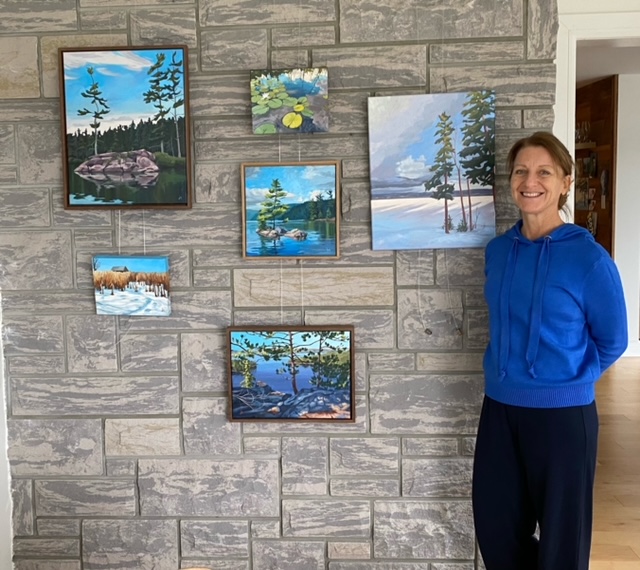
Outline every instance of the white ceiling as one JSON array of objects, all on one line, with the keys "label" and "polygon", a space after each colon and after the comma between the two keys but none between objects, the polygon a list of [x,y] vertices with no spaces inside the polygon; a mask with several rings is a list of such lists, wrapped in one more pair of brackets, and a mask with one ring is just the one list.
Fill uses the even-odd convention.
[{"label": "white ceiling", "polygon": [[577,87],[581,87],[598,79],[612,75],[629,74],[640,74],[640,37],[636,38],[596,40],[581,41],[577,43],[576,78]]}]

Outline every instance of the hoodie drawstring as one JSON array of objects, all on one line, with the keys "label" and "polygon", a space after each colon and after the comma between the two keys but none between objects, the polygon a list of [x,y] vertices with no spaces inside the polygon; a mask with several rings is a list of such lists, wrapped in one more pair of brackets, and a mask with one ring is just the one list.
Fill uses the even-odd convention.
[{"label": "hoodie drawstring", "polygon": [[499,370],[500,370],[499,379],[501,381],[505,378],[510,346],[509,305],[509,300],[511,291],[511,287],[515,271],[519,241],[518,237],[515,237],[508,254],[505,271],[500,292],[500,327]]},{"label": "hoodie drawstring", "polygon": [[530,376],[533,378],[537,377],[534,367],[538,351],[540,338],[544,290],[546,283],[549,266],[549,252],[551,237],[545,236],[538,261],[534,283],[531,310],[529,337],[526,354],[526,359]]}]

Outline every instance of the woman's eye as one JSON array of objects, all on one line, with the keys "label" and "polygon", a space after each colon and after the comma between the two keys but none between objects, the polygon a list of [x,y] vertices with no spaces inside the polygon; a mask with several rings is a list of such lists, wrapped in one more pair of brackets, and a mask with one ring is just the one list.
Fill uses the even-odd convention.
[{"label": "woman's eye", "polygon": [[549,176],[551,173],[549,171],[545,170],[541,171],[540,170],[540,175],[543,176]]},{"label": "woman's eye", "polygon": [[520,175],[520,176],[525,174],[526,172],[525,170],[521,169],[516,169],[514,172],[515,175]]}]

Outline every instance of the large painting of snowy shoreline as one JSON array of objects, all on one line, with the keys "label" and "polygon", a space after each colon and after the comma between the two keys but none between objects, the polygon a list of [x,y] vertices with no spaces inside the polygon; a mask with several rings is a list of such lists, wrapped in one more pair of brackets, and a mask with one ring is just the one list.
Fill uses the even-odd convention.
[{"label": "large painting of snowy shoreline", "polygon": [[297,327],[271,326],[254,328],[228,327],[228,370],[230,402],[230,420],[298,420],[355,422],[354,389],[353,326],[301,326]]},{"label": "large painting of snowy shoreline", "polygon": [[336,210],[339,202],[338,161],[319,161],[302,163],[245,163],[241,164],[243,239],[243,257],[256,259],[273,258],[337,258],[339,254],[339,217]]},{"label": "large painting of snowy shoreline", "polygon": [[59,50],[61,76],[60,82],[65,202],[66,209],[99,208],[190,208],[190,162],[188,100],[188,56],[186,46],[167,47],[64,49]]},{"label": "large painting of snowy shoreline", "polygon": [[120,256],[99,255],[92,257],[93,271],[93,280],[97,314],[104,315],[153,316],[169,316],[171,312],[169,277],[169,258],[165,256]]},{"label": "large painting of snowy shoreline", "polygon": [[458,93],[373,97],[368,99],[372,228],[372,250],[393,250],[484,247],[495,234],[494,185],[495,145],[495,96],[493,91],[474,91]]}]

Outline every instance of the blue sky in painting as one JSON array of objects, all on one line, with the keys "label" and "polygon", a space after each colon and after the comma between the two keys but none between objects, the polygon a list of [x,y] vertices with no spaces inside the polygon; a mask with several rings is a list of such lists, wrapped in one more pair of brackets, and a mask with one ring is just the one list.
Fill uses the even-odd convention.
[{"label": "blue sky in painting", "polygon": [[169,262],[167,257],[149,256],[105,256],[97,255],[93,258],[99,262],[97,271],[108,271],[115,267],[126,266],[131,272],[147,272],[164,273],[169,271]]},{"label": "blue sky in painting", "polygon": [[[92,110],[89,99],[82,97],[81,93],[91,87],[91,78],[86,70],[90,66],[94,68],[94,77],[111,110],[102,120],[100,130],[102,131],[120,124],[129,125],[133,119],[136,123],[142,118],[143,120],[154,115],[157,110],[150,104],[144,103],[143,93],[149,89],[149,77],[146,72],[156,61],[156,55],[163,52],[166,54],[165,69],[168,65],[175,51],[177,61],[183,61],[183,50],[174,48],[170,49],[83,51],[76,52],[72,51],[64,52],[64,71],[67,132],[74,132],[79,128],[91,131],[89,125],[92,120],[90,116],[80,117],[77,113],[78,109],[86,108]],[[181,91],[184,95],[184,76],[182,76]],[[184,115],[184,107],[180,107],[179,114]]]},{"label": "blue sky in painting", "polygon": [[278,179],[283,189],[287,191],[287,195],[283,201],[287,203],[302,203],[310,200],[316,195],[323,192],[325,200],[329,190],[335,199],[336,169],[335,165],[272,165],[267,166],[245,166],[245,184],[246,192],[245,196],[247,208],[258,207],[264,200],[266,192],[270,187],[274,179]]},{"label": "blue sky in painting", "polygon": [[[277,341],[281,343],[289,340],[289,331],[278,331],[274,332],[275,338],[270,340],[265,339],[264,337],[251,331],[231,331],[231,341],[243,344],[242,338],[253,343],[268,344],[272,344]],[[308,345],[317,342],[318,337],[308,330],[303,332],[295,332],[293,336],[294,344],[299,346],[303,344]],[[346,339],[343,343],[336,340],[331,340],[331,346],[336,348],[340,346],[345,349],[349,349],[349,343],[350,331],[342,331],[346,335]],[[302,338],[302,334],[310,334],[313,336],[305,342]]]},{"label": "blue sky in painting", "polygon": [[455,93],[378,97],[368,98],[369,116],[369,136],[371,179],[379,182],[397,179],[422,180],[426,179],[438,149],[435,144],[438,117],[443,111],[451,116],[456,132],[454,138],[458,152],[462,147],[461,143],[462,137],[460,130],[463,123],[462,111],[467,93]]}]

